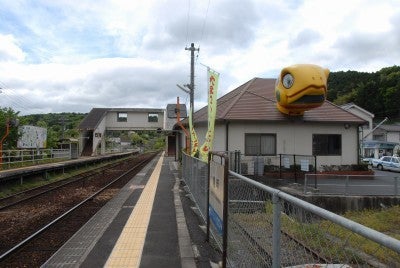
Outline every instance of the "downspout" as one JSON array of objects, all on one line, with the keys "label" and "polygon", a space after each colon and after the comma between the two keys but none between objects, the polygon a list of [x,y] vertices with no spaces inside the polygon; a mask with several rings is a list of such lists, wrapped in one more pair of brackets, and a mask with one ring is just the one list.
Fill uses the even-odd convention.
[{"label": "downspout", "polygon": [[363,147],[359,145],[361,145],[362,142],[363,144],[363,140],[362,138],[360,142],[360,132],[361,134],[361,138],[363,134],[362,127],[362,125],[358,125],[357,128],[357,164],[360,165],[361,163],[360,158],[362,157],[363,153],[362,151],[361,151]]},{"label": "downspout", "polygon": [[226,141],[225,146],[225,151],[228,152],[229,150],[229,121],[226,121],[225,124],[225,132],[226,134],[225,143]]}]

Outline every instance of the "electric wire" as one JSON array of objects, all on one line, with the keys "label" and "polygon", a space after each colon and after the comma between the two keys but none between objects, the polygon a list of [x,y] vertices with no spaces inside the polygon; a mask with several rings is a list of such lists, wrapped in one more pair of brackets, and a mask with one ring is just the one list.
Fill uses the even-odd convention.
[{"label": "electric wire", "polygon": [[188,46],[188,42],[189,28],[190,16],[191,2],[192,1],[188,0],[188,7],[187,14],[186,29],[186,46]]},{"label": "electric wire", "polygon": [[0,107],[3,106],[11,108],[14,110],[18,110],[19,109],[23,111],[27,110],[27,108],[32,107],[34,107],[33,103],[15,90],[9,87],[4,83],[0,81],[0,86],[1,90],[0,95]]}]

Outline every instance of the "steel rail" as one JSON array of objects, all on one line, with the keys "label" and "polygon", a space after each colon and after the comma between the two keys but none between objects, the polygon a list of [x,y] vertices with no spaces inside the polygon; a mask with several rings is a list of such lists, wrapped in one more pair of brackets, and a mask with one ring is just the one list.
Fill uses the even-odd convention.
[{"label": "steel rail", "polygon": [[[76,175],[75,177],[79,177],[79,178],[76,179],[71,181],[66,182],[57,186],[53,187],[51,185],[54,184],[62,182],[62,180],[47,184],[40,186],[24,191],[18,193],[4,198],[0,199],[0,202],[3,202],[8,199],[16,198],[20,195],[29,194],[29,192],[40,190],[40,188],[52,187],[52,188],[43,191],[11,203],[0,207],[0,211],[37,197],[57,189],[61,188],[70,184],[84,180],[98,173],[107,169],[108,168],[112,168],[120,164],[120,162],[116,163],[114,163],[106,166],[98,167],[92,170]],[[65,180],[68,180],[75,176],[73,176],[68,178],[64,179]]]},{"label": "steel rail", "polygon": [[137,164],[133,167],[103,187],[98,191],[76,205],[40,229],[7,251],[0,256],[0,262],[3,261],[13,253],[43,232],[48,229],[56,223],[67,216],[80,207],[86,203],[90,201],[109,187],[141,165],[147,161],[148,161],[154,157],[156,155],[154,155]]}]

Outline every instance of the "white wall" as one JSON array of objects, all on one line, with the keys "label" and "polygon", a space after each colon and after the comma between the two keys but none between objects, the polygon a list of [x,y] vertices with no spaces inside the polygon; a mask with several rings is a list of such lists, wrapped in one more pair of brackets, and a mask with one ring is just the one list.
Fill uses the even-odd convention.
[{"label": "white wall", "polygon": [[93,132],[93,150],[92,154],[95,153],[96,153],[96,149],[98,146],[100,142],[101,144],[101,154],[104,154],[105,152],[105,134],[106,124],[106,120],[104,117],[103,120],[99,123],[97,127]]},{"label": "white wall", "polygon": [[106,118],[107,130],[136,129],[152,129],[163,128],[164,122],[164,112],[155,112],[153,113],[158,115],[158,122],[148,122],[148,114],[154,112],[147,112],[121,111],[119,112],[127,113],[127,122],[117,122],[118,111],[111,111],[107,113]]},{"label": "white wall", "polygon": [[[287,154],[312,155],[312,138],[313,134],[340,134],[342,137],[342,156],[318,156],[318,166],[323,165],[344,165],[357,164],[358,160],[357,142],[358,136],[357,127],[353,124],[347,130],[342,123],[332,124],[306,123],[299,121],[292,122],[264,123],[229,123],[229,151],[240,150],[243,154],[245,151],[244,145],[245,137],[245,133],[267,133],[276,134],[277,140],[277,154]],[[213,150],[218,151],[225,151],[225,140],[226,136],[225,132],[226,126],[220,124],[216,126],[216,130]],[[206,127],[196,127],[197,133],[201,145],[204,140]]]},{"label": "white wall", "polygon": [[400,133],[398,132],[387,132],[386,135],[386,141],[391,142],[395,142],[399,143],[400,141]]}]

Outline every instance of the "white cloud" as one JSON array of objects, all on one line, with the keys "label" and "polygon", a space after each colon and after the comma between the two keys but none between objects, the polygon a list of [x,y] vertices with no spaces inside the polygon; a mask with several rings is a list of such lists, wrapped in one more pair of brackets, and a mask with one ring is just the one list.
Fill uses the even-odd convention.
[{"label": "white cloud", "polygon": [[17,40],[13,36],[9,34],[5,35],[0,34],[0,62],[7,61],[13,61],[20,62],[24,60],[25,58],[25,54],[21,49],[18,44]]},{"label": "white cloud", "polygon": [[208,65],[221,73],[219,96],[255,77],[275,77],[283,67],[297,63],[316,63],[334,71],[343,70],[375,71],[399,63],[400,31],[400,12],[395,8],[398,0],[376,1],[349,0],[324,2],[314,0],[300,1],[230,0],[200,1],[156,1],[101,0],[95,2],[62,0],[58,1],[40,0],[34,3],[26,0],[10,1],[0,0],[0,87],[7,89],[0,99],[0,106],[11,105],[24,113],[41,112],[87,112],[94,107],[149,107],[164,108],[166,104],[175,102],[178,95],[182,101],[188,103],[188,96],[175,86],[189,83],[190,53],[184,48],[192,42],[201,50],[196,53],[195,102],[197,110],[206,104],[206,69],[202,64]]}]

